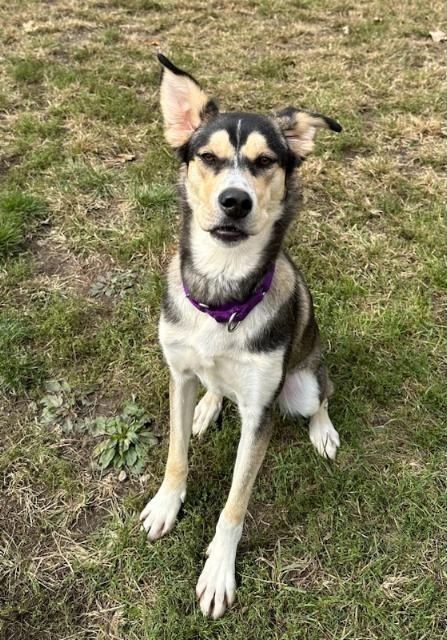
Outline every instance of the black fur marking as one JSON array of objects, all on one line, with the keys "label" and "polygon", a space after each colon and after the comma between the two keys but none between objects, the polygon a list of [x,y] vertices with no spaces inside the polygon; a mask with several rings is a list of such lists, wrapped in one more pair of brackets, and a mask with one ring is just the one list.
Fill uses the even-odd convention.
[{"label": "black fur marking", "polygon": [[208,121],[218,116],[219,110],[217,102],[213,99],[210,99],[206,104],[202,110],[200,115],[203,121]]},{"label": "black fur marking", "polygon": [[191,141],[187,141],[181,146],[176,149],[176,151],[178,158],[181,163],[186,163],[186,165],[189,161],[189,142]]},{"label": "black fur marking", "polygon": [[310,313],[308,321],[303,331],[300,343],[300,350],[298,362],[301,362],[311,354],[319,340],[319,330],[315,319],[312,298],[310,300]]},{"label": "black fur marking", "polygon": [[262,261],[268,264],[276,259],[281,249],[284,237],[292,221],[297,215],[299,206],[301,203],[301,192],[298,183],[297,178],[295,174],[287,174],[285,183],[286,191],[283,203],[283,211],[281,216],[275,223],[272,230],[272,234],[269,243],[264,247]]},{"label": "black fur marking", "polygon": [[295,107],[290,106],[284,108],[278,112],[276,113],[276,117],[281,118],[287,118],[291,120],[291,122],[294,118],[295,114],[299,111],[303,111],[303,110],[295,108]]},{"label": "black fur marking", "polygon": [[163,68],[162,69],[162,74],[165,68],[166,68],[173,73],[178,76],[185,76],[192,80],[197,86],[201,87],[200,83],[189,73],[176,67],[167,57],[160,53],[158,53],[157,56],[158,59]]},{"label": "black fur marking", "polygon": [[164,294],[162,304],[162,311],[164,319],[172,324],[176,324],[180,322],[181,318],[180,312],[178,311],[177,307],[172,299],[169,294],[169,289],[167,288]]},{"label": "black fur marking", "polygon": [[296,325],[296,316],[299,311],[299,298],[298,288],[296,285],[290,297],[285,301],[277,311],[274,317],[269,320],[260,330],[258,334],[250,340],[247,346],[251,352],[267,352],[272,351],[291,342]]},{"label": "black fur marking", "polygon": [[319,397],[320,403],[328,397],[328,386],[329,388],[328,379],[328,375],[327,371],[326,366],[323,361],[321,361],[315,373],[317,380],[319,388]]},{"label": "black fur marking", "polygon": [[264,407],[263,413],[255,430],[253,435],[255,439],[270,438],[273,426],[272,414],[270,406]]},{"label": "black fur marking", "polygon": [[335,120],[327,116],[325,116],[321,114],[316,113],[312,113],[312,115],[320,118],[324,120],[330,130],[331,130],[338,133],[342,131],[342,126]]}]

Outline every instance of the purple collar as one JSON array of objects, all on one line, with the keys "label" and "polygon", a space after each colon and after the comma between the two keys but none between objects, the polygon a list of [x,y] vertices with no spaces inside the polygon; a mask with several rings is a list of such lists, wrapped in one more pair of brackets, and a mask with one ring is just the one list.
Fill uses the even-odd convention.
[{"label": "purple collar", "polygon": [[192,297],[188,288],[183,281],[183,287],[185,295],[194,307],[200,311],[207,314],[213,318],[219,323],[228,323],[228,331],[234,331],[237,327],[247,316],[250,312],[263,298],[270,288],[272,282],[275,269],[275,263],[271,263],[263,279],[258,287],[245,301],[241,302],[231,301],[219,306],[209,306],[199,302]]}]

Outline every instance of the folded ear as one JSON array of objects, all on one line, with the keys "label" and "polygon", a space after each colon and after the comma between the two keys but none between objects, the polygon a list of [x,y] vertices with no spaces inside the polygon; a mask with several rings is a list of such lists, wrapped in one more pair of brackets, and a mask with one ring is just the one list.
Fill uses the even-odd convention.
[{"label": "folded ear", "polygon": [[162,73],[160,91],[160,99],[165,129],[165,136],[168,143],[177,148],[185,144],[192,134],[204,120],[217,114],[218,110],[216,103],[208,98],[194,78],[189,74],[177,68],[163,54],[158,54],[158,59],[162,66]]},{"label": "folded ear", "polygon": [[314,149],[314,137],[318,128],[328,128],[335,132],[339,132],[343,129],[340,124],[331,118],[315,113],[305,111],[292,107],[288,107],[275,114],[274,119],[285,136],[291,150],[303,159]]}]

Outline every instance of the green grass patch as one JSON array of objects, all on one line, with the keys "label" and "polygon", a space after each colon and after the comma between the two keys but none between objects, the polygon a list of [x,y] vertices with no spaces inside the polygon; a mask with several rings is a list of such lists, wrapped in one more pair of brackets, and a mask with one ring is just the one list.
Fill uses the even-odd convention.
[{"label": "green grass patch", "polygon": [[33,196],[24,193],[22,192],[0,192],[0,258],[5,256],[15,250],[23,242],[26,224],[42,214],[45,209],[45,205],[42,200]]},{"label": "green grass patch", "polygon": [[149,185],[141,186],[136,187],[133,196],[134,201],[137,207],[138,211],[146,217],[150,218],[151,214],[164,213],[171,211],[175,205],[175,191],[173,185],[169,184],[160,184],[154,183]]},{"label": "green grass patch", "polygon": [[37,353],[31,348],[32,340],[35,336],[33,325],[30,320],[18,312],[8,311],[0,311],[0,383],[2,390],[20,392],[39,383],[42,373],[42,355]]},{"label": "green grass patch", "polygon": [[104,84],[96,81],[91,83],[89,90],[82,93],[75,100],[74,104],[67,105],[70,110],[79,111],[92,118],[95,118],[120,125],[128,124],[137,122],[141,123],[148,120],[148,107],[131,89],[111,84]]},{"label": "green grass patch", "polygon": [[9,69],[11,76],[18,84],[31,85],[39,83],[44,79],[45,67],[45,63],[43,60],[32,57],[28,57],[26,58],[18,58],[14,59],[10,62]]}]

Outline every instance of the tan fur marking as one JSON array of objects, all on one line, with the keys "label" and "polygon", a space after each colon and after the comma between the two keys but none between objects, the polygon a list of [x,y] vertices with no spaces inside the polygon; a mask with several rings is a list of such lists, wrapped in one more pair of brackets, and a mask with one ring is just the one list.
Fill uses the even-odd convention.
[{"label": "tan fur marking", "polygon": [[245,143],[241,148],[240,153],[252,161],[255,160],[259,155],[264,154],[271,155],[269,156],[274,157],[270,149],[264,136],[260,132],[254,131],[248,135],[247,139]]},{"label": "tan fur marking", "polygon": [[[288,260],[281,254],[276,261],[275,274],[274,280],[272,286],[271,291],[275,296],[274,310],[279,309],[285,301],[289,299],[294,290],[295,282],[295,274],[293,269]],[[273,315],[274,311],[271,312]]]},{"label": "tan fur marking", "polygon": [[202,229],[209,229],[216,225],[216,205],[217,195],[221,192],[224,183],[228,175],[228,168],[216,174],[208,169],[201,160],[198,158],[190,162],[188,169],[187,182],[189,199],[193,209],[193,213]]},{"label": "tan fur marking", "polygon": [[[269,422],[262,426],[262,431],[253,437],[250,442],[246,441],[243,433],[238,451],[231,488],[226,504],[223,510],[224,515],[228,522],[234,525],[240,524],[243,522],[248,505],[255,480],[266,453],[272,430],[272,420],[268,418]],[[244,417],[242,428],[244,431]]]},{"label": "tan fur marking", "polygon": [[206,145],[199,150],[199,153],[208,152],[212,152],[220,159],[232,159],[235,153],[235,149],[231,143],[228,132],[223,129],[221,129],[212,134]]},{"label": "tan fur marking", "polygon": [[184,487],[188,473],[188,469],[177,466],[175,462],[168,460],[166,465],[165,474],[165,483],[166,487],[170,490],[176,490]]},{"label": "tan fur marking", "polygon": [[[223,510],[224,515],[227,521],[232,525],[237,525],[243,522],[245,515],[246,511],[245,500],[240,504],[227,504]],[[248,506],[249,495],[246,502]]]},{"label": "tan fur marking", "polygon": [[[254,190],[256,194],[260,209],[266,217],[269,217],[271,212],[278,209],[284,194],[284,171],[275,164],[269,170],[265,171],[254,177],[246,170],[244,174]],[[271,151],[264,136],[260,133],[255,131],[249,134],[245,143],[241,148],[241,154],[249,160],[253,161],[262,154],[268,155],[273,158],[274,156]]]},{"label": "tan fur marking", "polygon": [[168,457],[166,465],[164,482],[167,488],[172,489],[184,488],[188,472],[188,467],[187,454],[192,422],[192,412],[195,401],[195,391],[190,398],[189,394],[171,375],[169,388],[170,410],[170,433]]},{"label": "tan fur marking", "polygon": [[[215,216],[214,212],[216,196],[221,190],[222,186],[228,175],[228,169],[221,171],[216,174],[206,166],[204,162],[199,158],[195,158],[189,165],[187,177],[188,189],[190,195],[194,200],[194,211],[197,216],[200,226],[205,229],[212,227],[215,223]],[[234,157],[235,150],[230,141],[229,135],[226,130],[219,130],[212,135],[206,145],[199,149],[199,154],[209,152],[215,154],[219,159],[226,160],[230,160]]]}]

